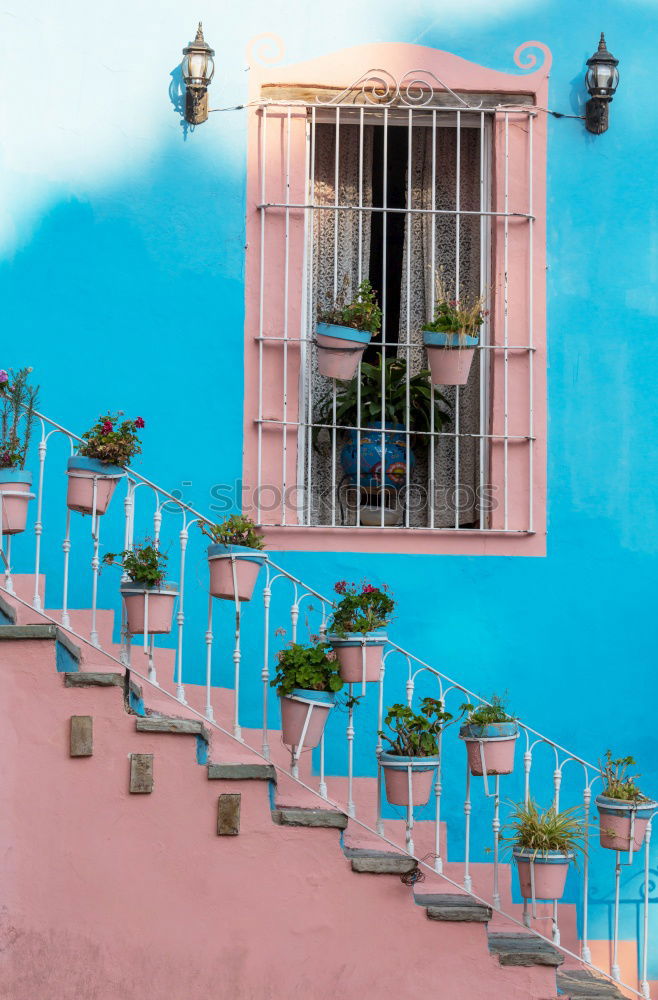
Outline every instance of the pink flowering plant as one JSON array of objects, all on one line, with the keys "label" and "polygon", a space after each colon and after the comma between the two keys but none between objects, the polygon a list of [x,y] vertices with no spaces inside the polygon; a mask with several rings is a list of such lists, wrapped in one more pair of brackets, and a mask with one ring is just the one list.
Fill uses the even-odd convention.
[{"label": "pink flowering plant", "polygon": [[38,386],[34,387],[29,384],[29,376],[33,369],[29,366],[16,371],[0,369],[0,469],[14,468],[23,470],[34,423],[34,415],[38,394]]},{"label": "pink flowering plant", "polygon": [[145,423],[141,416],[133,420],[126,420],[119,422],[122,412],[115,414],[109,413],[100,416],[94,426],[82,435],[83,441],[78,450],[79,455],[95,459],[108,464],[120,466],[128,465],[134,456],[141,453],[141,446],[137,432],[145,427]]},{"label": "pink flowering plant", "polygon": [[216,544],[221,544],[225,546],[237,545],[259,550],[264,549],[264,536],[258,532],[256,523],[249,518],[242,515],[232,515],[219,524],[213,524],[209,522],[200,522],[200,530]]},{"label": "pink flowering plant", "polygon": [[390,622],[395,606],[395,602],[386,583],[382,588],[376,587],[366,581],[362,581],[359,585],[342,580],[335,583],[334,590],[342,598],[336,605],[330,625],[330,632],[338,636],[344,636],[351,633],[365,634],[384,627]]},{"label": "pink flowering plant", "polygon": [[450,294],[440,274],[436,278],[435,307],[434,318],[425,324],[423,329],[429,332],[440,332],[457,335],[460,345],[465,342],[465,336],[476,337],[488,313],[484,308],[485,297],[481,295],[475,296],[465,294],[460,297]]},{"label": "pink flowering plant", "polygon": [[123,569],[128,576],[130,580],[147,588],[159,587],[164,582],[168,555],[160,550],[154,540],[147,538],[145,540],[134,544],[132,549],[126,550],[119,553],[106,553],[103,558],[103,564],[117,566]]}]

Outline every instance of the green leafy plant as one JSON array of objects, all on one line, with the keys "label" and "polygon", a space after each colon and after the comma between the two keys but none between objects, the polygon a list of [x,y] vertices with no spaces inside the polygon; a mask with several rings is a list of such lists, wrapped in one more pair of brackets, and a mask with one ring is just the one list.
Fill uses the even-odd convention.
[{"label": "green leafy plant", "polygon": [[[429,432],[432,428],[432,410],[434,414],[434,430],[440,430],[449,419],[449,402],[436,388],[433,394],[429,370],[422,370],[409,378],[408,392],[409,414],[407,422],[407,366],[405,358],[393,357],[384,360],[381,353],[375,364],[363,362],[361,366],[360,385],[360,411],[359,407],[358,377],[347,383],[338,383],[336,390],[336,411],[334,420],[333,392],[321,399],[316,414],[316,423],[321,425],[355,427],[381,422],[398,424],[408,428],[409,432]],[[425,446],[428,440],[422,436],[417,443]]]},{"label": "green leafy plant", "polygon": [[327,642],[318,642],[309,646],[297,643],[291,643],[277,654],[277,672],[269,686],[277,688],[280,696],[290,695],[296,688],[326,692],[339,692],[343,686],[338,664]]},{"label": "green leafy plant", "polygon": [[604,761],[599,765],[604,784],[603,795],[612,798],[625,801],[635,801],[648,800],[635,781],[642,775],[637,774],[633,775],[628,774],[628,769],[637,766],[634,758],[630,756],[613,759],[611,751],[606,750]]},{"label": "green leafy plant", "polygon": [[147,588],[158,587],[164,580],[168,556],[157,547],[152,540],[147,538],[143,542],[135,544],[132,549],[126,550],[119,553],[107,553],[103,558],[103,564],[120,566],[124,570],[133,582],[143,585]]},{"label": "green leafy plant", "polygon": [[389,707],[384,721],[391,731],[392,735],[382,731],[378,734],[389,743],[389,752],[394,755],[414,757],[424,757],[436,755],[438,751],[438,738],[442,730],[458,721],[462,717],[463,712],[456,718],[450,713],[445,711],[441,700],[426,697],[420,704],[421,713],[416,713],[408,706],[398,703]]},{"label": "green leafy plant", "polygon": [[358,287],[356,296],[352,301],[347,301],[347,275],[341,294],[332,306],[318,312],[318,322],[338,325],[348,327],[365,332],[370,332],[372,336],[376,336],[381,328],[382,314],[376,299],[376,294],[368,279],[363,280]]},{"label": "green leafy plant", "polygon": [[510,714],[505,705],[504,698],[493,693],[490,704],[481,704],[476,707],[472,705],[467,705],[463,706],[468,712],[468,723],[478,726],[515,721],[515,717]]},{"label": "green leafy plant", "polygon": [[460,346],[465,343],[466,336],[477,336],[487,314],[484,308],[484,296],[464,296],[460,298],[450,294],[447,289],[440,274],[436,278],[435,311],[433,319],[425,324],[423,329],[430,332],[441,332],[458,335]]},{"label": "green leafy plant", "polygon": [[109,413],[99,417],[97,423],[82,435],[83,442],[78,449],[79,455],[95,459],[105,463],[120,466],[126,466],[134,456],[141,453],[141,447],[137,432],[145,426],[144,420],[140,417],[119,423],[119,419],[122,413],[113,414]]},{"label": "green leafy plant", "polygon": [[396,604],[386,584],[380,589],[364,581],[358,586],[353,583],[348,584],[344,579],[335,584],[334,591],[343,598],[335,608],[329,628],[330,632],[342,637],[349,633],[358,633],[365,634],[385,626],[389,623]]},{"label": "green leafy plant", "polygon": [[201,522],[200,527],[202,532],[215,543],[226,546],[233,545],[239,545],[259,550],[264,549],[264,536],[258,532],[255,522],[249,518],[242,515],[232,515],[219,524],[212,524],[208,522]]},{"label": "green leafy plant", "polygon": [[501,831],[500,840],[512,846],[533,852],[534,856],[549,851],[557,851],[567,854],[576,854],[584,850],[583,842],[584,828],[579,807],[574,807],[558,813],[554,806],[542,812],[532,799],[526,803],[516,804],[508,822]]},{"label": "green leafy plant", "polygon": [[0,370],[0,468],[24,469],[34,422],[34,411],[37,403],[39,387],[29,386],[29,376],[33,370],[30,366],[17,370]]}]

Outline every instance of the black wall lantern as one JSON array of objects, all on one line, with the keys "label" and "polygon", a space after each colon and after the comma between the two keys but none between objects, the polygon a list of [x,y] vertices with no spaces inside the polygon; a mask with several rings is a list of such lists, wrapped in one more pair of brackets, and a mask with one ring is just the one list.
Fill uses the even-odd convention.
[{"label": "black wall lantern", "polygon": [[182,75],[186,86],[186,101],[185,118],[188,123],[195,125],[205,122],[208,118],[207,97],[207,89],[213,77],[214,71],[213,51],[205,41],[200,21],[195,40],[183,49]]},{"label": "black wall lantern", "polygon": [[619,61],[607,50],[604,34],[602,31],[597,51],[587,62],[586,84],[591,97],[586,106],[586,113],[585,118],[587,130],[595,134],[600,134],[608,130],[609,105],[617,88],[619,77],[617,66]]}]

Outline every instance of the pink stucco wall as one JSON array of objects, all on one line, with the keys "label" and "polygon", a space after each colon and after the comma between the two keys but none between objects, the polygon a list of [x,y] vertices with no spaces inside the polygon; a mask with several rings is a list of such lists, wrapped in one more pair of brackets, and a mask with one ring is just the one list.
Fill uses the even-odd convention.
[{"label": "pink stucco wall", "polygon": [[[53,642],[7,639],[1,643],[3,721],[0,730],[3,757],[0,832],[3,855],[0,995],[16,1000],[84,998],[88,1000],[205,1000],[221,998],[260,1000],[302,996],[334,1000],[431,994],[446,1000],[530,1000],[554,996],[554,979],[549,969],[504,969],[488,954],[484,926],[431,923],[412,901],[411,891],[393,877],[355,875],[342,854],[337,831],[280,827],[273,824],[264,782],[208,782],[205,769],[196,763],[194,737],[136,733],[134,718],[125,712],[120,689],[68,689],[56,672]],[[223,790],[243,793],[240,836],[220,839],[215,832],[217,795]],[[151,795],[128,794],[128,755],[133,751],[155,753],[155,788]],[[94,756],[74,759],[68,756],[69,719],[74,713],[94,716]]]}]

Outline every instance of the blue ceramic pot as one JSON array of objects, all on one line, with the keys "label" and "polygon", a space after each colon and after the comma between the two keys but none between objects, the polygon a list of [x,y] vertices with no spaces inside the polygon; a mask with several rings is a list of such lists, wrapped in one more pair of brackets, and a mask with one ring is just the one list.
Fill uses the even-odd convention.
[{"label": "blue ceramic pot", "polygon": [[[407,445],[404,425],[386,422],[383,427],[390,432],[385,434],[385,446],[382,450],[381,420],[365,425],[367,429],[361,431],[360,448],[360,486],[367,489],[377,489],[383,486],[398,490],[406,486],[407,466]],[[340,452],[341,464],[350,485],[356,486],[357,468],[358,431],[352,430],[348,432],[349,441]],[[409,448],[409,472],[413,470],[415,463],[413,451]]]}]

